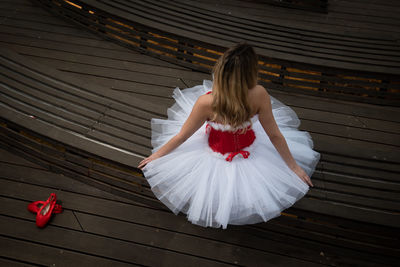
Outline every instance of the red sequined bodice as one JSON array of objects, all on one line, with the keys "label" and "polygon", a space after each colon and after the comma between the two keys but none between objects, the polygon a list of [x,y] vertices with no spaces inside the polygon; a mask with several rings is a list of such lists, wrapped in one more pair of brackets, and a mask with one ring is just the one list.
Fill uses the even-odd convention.
[{"label": "red sequined bodice", "polygon": [[[231,128],[218,123],[212,122],[208,122],[206,125],[206,133],[209,133],[208,142],[211,149],[215,152],[223,154],[230,153],[226,158],[227,161],[231,161],[236,155],[241,154],[244,158],[248,158],[251,153],[243,149],[251,145],[254,141],[256,137],[251,125],[247,126],[247,130],[243,133],[243,128],[233,131],[225,128]],[[211,93],[210,90],[207,94]]]}]

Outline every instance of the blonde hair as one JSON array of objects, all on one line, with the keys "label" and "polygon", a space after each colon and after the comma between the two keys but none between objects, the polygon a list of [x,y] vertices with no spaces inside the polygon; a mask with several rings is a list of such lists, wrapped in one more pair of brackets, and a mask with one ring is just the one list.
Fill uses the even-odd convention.
[{"label": "blonde hair", "polygon": [[212,93],[213,97],[212,108],[213,112],[212,121],[219,117],[221,118],[223,124],[229,124],[235,128],[240,126],[247,121],[249,121],[252,111],[248,99],[248,90],[256,86],[258,77],[258,58],[252,46],[244,42],[242,42],[226,50],[222,56],[217,61],[212,70],[214,79]]}]

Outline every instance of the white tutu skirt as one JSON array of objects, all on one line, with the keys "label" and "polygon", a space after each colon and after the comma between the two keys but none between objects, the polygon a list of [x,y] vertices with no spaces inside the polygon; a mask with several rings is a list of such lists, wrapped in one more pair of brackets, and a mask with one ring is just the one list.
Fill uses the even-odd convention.
[{"label": "white tutu skirt", "polygon": [[[244,149],[250,152],[248,159],[236,154],[231,162],[225,160],[226,156],[211,150],[208,144],[208,134],[206,134],[206,123],[188,139],[182,144],[168,154],[149,162],[143,169],[143,173],[156,197],[161,201],[175,214],[183,212],[191,223],[205,227],[213,227],[226,229],[228,224],[236,225],[251,224],[267,221],[280,215],[281,211],[291,206],[308,192],[309,186],[298,177],[286,164],[269,139],[256,115],[252,119],[256,140],[248,147]],[[300,122],[295,112],[290,108],[271,96],[273,114],[295,160],[306,172],[311,177],[320,158],[320,154],[313,150],[313,140],[308,132],[298,130]],[[177,134],[188,117],[194,104],[199,97],[212,89],[212,81],[204,80],[203,84],[182,90],[176,88],[172,94],[176,102],[168,111],[168,120],[154,118],[151,120],[153,153],[170,140],[173,136]]]}]

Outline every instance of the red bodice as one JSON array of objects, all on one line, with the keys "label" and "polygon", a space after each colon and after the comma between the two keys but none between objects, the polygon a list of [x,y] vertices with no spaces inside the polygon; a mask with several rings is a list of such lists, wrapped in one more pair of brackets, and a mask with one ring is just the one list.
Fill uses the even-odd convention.
[{"label": "red bodice", "polygon": [[[213,128],[211,124],[207,122],[206,129],[206,133],[209,133],[208,142],[211,149],[215,152],[223,154],[229,153],[226,159],[227,161],[231,161],[236,155],[241,154],[244,158],[248,158],[250,152],[243,150],[243,149],[249,146],[254,142],[255,138],[255,134],[250,124],[247,128],[246,132],[242,133],[243,129],[239,129],[235,131],[229,130],[222,130]],[[211,93],[210,90],[207,94]]]}]

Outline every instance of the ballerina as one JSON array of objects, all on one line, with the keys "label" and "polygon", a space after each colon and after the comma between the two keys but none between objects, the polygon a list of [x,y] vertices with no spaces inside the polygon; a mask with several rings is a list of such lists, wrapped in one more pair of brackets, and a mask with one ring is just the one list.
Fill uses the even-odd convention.
[{"label": "ballerina", "polygon": [[156,197],[161,201],[176,215],[180,212],[184,212],[191,223],[205,227],[213,227],[226,229],[228,224],[237,225],[252,224],[269,220],[280,215],[281,211],[291,206],[305,195],[313,184],[310,179],[320,158],[320,153],[313,150],[313,142],[309,132],[297,130],[301,122],[293,110],[270,95],[264,87],[257,84],[258,74],[258,58],[252,46],[246,43],[240,43],[228,49],[217,61],[212,70],[213,81],[204,80],[203,84],[182,90],[175,88],[173,96],[176,102],[168,111],[168,120],[153,118],[151,122],[152,133],[151,142],[153,147],[152,154],[138,164]]}]

